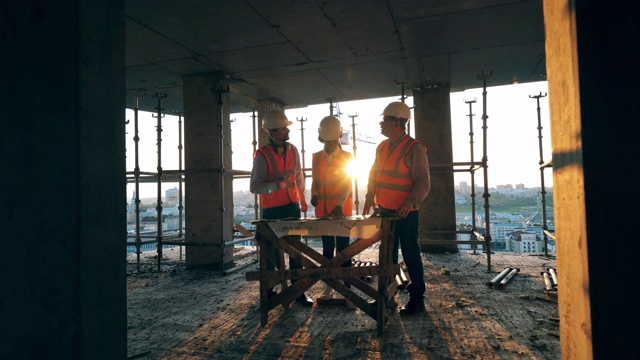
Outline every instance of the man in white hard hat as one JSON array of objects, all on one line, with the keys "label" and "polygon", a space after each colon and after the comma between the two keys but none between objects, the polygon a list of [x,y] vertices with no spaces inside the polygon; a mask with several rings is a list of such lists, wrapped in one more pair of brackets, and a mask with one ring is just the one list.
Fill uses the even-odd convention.
[{"label": "man in white hard hat", "polygon": [[[353,215],[352,178],[347,169],[353,157],[349,152],[343,150],[340,145],[343,132],[339,119],[333,116],[327,116],[321,120],[318,130],[318,140],[324,144],[324,149],[312,155],[312,194],[311,203],[315,208],[316,217],[344,218]],[[343,251],[349,244],[349,236],[330,236],[322,235],[323,256],[329,259],[333,259],[336,244],[338,252]],[[320,298],[327,300],[333,298],[334,289],[325,284],[324,290]],[[351,260],[349,259],[340,265],[342,267],[351,267]],[[347,308],[356,309],[354,304],[346,300]],[[349,283],[345,281],[345,286],[350,287]]]},{"label": "man in white hard hat", "polygon": [[[262,119],[263,127],[270,135],[269,143],[255,151],[250,182],[250,191],[254,194],[259,194],[262,210],[262,219],[281,219],[293,217],[300,218],[301,212],[307,212],[308,208],[305,196],[305,183],[298,150],[294,145],[288,143],[290,131],[288,127],[292,124],[281,110],[273,110],[266,113]],[[296,299],[297,302],[306,306],[313,306],[313,301],[304,293]],[[302,268],[301,264],[290,257],[290,268]],[[301,236],[289,236],[290,241],[300,241]],[[276,267],[268,259],[268,267],[271,271]],[[275,296],[275,290],[269,289],[269,296]],[[268,251],[275,254],[274,248],[269,247]]]},{"label": "man in white hard hat", "polygon": [[430,191],[430,176],[426,148],[423,144],[406,134],[406,123],[411,117],[410,107],[401,102],[392,102],[383,111],[383,119],[380,123],[381,133],[388,138],[380,143],[376,151],[376,157],[370,172],[363,215],[367,215],[376,204],[380,214],[399,217],[396,223],[396,232],[393,255],[393,262],[398,264],[398,247],[402,249],[403,259],[407,267],[411,282],[407,287],[410,298],[408,303],[400,309],[400,314],[411,314],[425,311],[424,296],[426,289],[419,242],[419,207]]}]

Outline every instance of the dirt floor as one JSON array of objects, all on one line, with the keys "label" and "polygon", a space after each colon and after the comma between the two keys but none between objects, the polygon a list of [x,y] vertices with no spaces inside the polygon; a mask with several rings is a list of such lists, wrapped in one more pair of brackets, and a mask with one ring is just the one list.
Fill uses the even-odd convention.
[{"label": "dirt floor", "polygon": [[[346,306],[317,304],[310,308],[294,303],[288,310],[278,307],[269,312],[269,322],[263,327],[260,322],[258,281],[245,281],[245,272],[257,270],[255,248],[245,247],[234,255],[236,267],[224,275],[219,271],[187,270],[180,258],[180,248],[166,249],[158,271],[156,252],[142,253],[139,272],[135,254],[130,254],[127,265],[128,325],[128,354],[130,359],[561,359],[557,305],[552,293],[546,294],[542,272],[555,266],[555,259],[532,255],[497,252],[491,255],[492,272],[487,272],[487,255],[465,251],[454,254],[423,254],[427,287],[426,313],[401,317],[396,310],[387,310],[390,317],[382,335],[377,335],[376,321],[360,310],[349,310]],[[518,268],[520,272],[501,288],[492,288],[485,284],[507,267]],[[319,281],[306,293],[314,299],[322,293],[323,284]],[[375,260],[376,250],[368,249],[359,260]],[[395,297],[400,304],[406,303],[409,295],[401,290]]]}]

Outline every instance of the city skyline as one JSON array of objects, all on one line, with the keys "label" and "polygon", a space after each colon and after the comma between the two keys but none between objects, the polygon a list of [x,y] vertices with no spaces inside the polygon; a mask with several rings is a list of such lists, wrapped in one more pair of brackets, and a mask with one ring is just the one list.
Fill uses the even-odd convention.
[{"label": "city skyline", "polygon": [[[489,192],[504,192],[510,190],[516,191],[525,190],[539,191],[540,186],[527,187],[526,184],[519,184],[500,184],[489,188]],[[178,188],[176,187],[170,188],[164,189],[162,193],[162,200],[164,205],[178,205]],[[455,184],[455,192],[456,196],[469,194],[470,192],[460,189],[463,183],[469,188],[470,184],[463,181]],[[144,196],[140,197],[141,201],[147,205],[157,201],[157,194],[155,193],[150,196]],[[238,193],[254,195],[247,189],[234,189],[234,195]],[[133,190],[128,193],[128,200],[130,205],[133,205],[133,199],[135,196],[135,191]],[[476,188],[477,190],[476,195],[481,194],[483,190],[483,184],[476,184]],[[359,192],[361,196],[360,202],[363,202],[363,197],[366,189],[359,188]],[[553,187],[545,183],[545,187],[548,193],[553,191]],[[307,189],[307,198],[310,198],[310,186]],[[518,189],[519,185],[523,185],[525,189]],[[170,192],[174,192],[170,195],[166,195]],[[183,201],[185,195],[183,191]],[[170,201],[168,196],[172,198]]]}]

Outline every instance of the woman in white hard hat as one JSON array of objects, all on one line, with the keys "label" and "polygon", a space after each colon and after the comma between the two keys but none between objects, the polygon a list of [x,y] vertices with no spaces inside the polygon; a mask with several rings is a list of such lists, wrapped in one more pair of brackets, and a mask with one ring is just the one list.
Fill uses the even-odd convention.
[{"label": "woman in white hard hat", "polygon": [[394,263],[398,264],[398,250],[400,246],[411,282],[407,287],[410,297],[408,303],[400,310],[400,314],[410,314],[424,312],[424,296],[426,289],[423,266],[419,242],[419,207],[430,191],[430,177],[426,146],[406,134],[406,124],[411,116],[410,108],[402,102],[392,102],[383,111],[383,119],[380,123],[381,133],[388,138],[380,143],[376,151],[376,157],[370,172],[365,203],[363,209],[363,215],[367,215],[372,208],[377,205],[381,214],[397,216],[393,258]]},{"label": "woman in white hard hat", "polygon": [[[321,120],[318,131],[319,135],[318,140],[324,144],[324,149],[312,155],[312,194],[311,203],[315,208],[315,217],[325,217],[340,218],[352,216],[353,207],[352,188],[352,179],[347,170],[348,165],[352,160],[352,154],[343,150],[340,145],[343,132],[339,119],[333,116],[327,116]],[[343,251],[349,244],[349,237],[341,236],[326,236],[322,235],[323,247],[323,256],[329,259],[333,259],[336,243],[338,252]],[[333,297],[334,289],[325,284],[324,290],[320,298],[329,299]],[[351,258],[340,265],[342,267],[351,267]],[[346,299],[347,308],[355,309],[355,305]],[[351,287],[346,281],[345,286]]]},{"label": "woman in white hard hat", "polygon": [[[307,212],[308,208],[305,196],[305,183],[301,165],[299,152],[296,147],[288,142],[291,122],[281,110],[271,110],[263,116],[263,127],[270,135],[269,143],[255,151],[250,183],[250,191],[254,194],[259,194],[262,210],[262,219],[282,219],[291,217],[300,218],[301,212]],[[304,293],[295,300],[301,304],[307,306],[313,306],[313,301]],[[301,264],[290,257],[290,268],[302,268]],[[270,271],[275,268],[274,264],[267,257],[267,266]],[[300,241],[301,236],[287,236],[292,240]],[[268,294],[269,298],[275,295],[275,290],[270,289]],[[275,255],[275,249],[268,247],[268,251]]]}]

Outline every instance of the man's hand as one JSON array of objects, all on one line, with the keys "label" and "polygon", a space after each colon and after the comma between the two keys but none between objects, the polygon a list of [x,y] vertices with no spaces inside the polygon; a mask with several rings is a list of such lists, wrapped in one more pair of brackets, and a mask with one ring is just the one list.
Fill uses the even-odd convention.
[{"label": "man's hand", "polygon": [[334,209],[332,211],[330,215],[334,218],[343,218],[344,216],[341,206],[336,205]]},{"label": "man's hand", "polygon": [[374,201],[370,200],[366,200],[364,204],[363,211],[363,215],[368,215],[371,208],[374,207],[375,204]]},{"label": "man's hand", "polygon": [[292,171],[285,171],[283,175],[278,180],[278,185],[280,189],[284,189],[288,187],[295,187],[296,185],[296,181],[295,176],[294,176]]},{"label": "man's hand", "polygon": [[311,199],[311,201],[310,201],[312,206],[317,207],[318,203],[318,197],[317,195],[313,195]]},{"label": "man's hand", "polygon": [[305,213],[308,211],[308,205],[305,199],[303,197],[303,200],[301,202],[301,210],[304,214]]},{"label": "man's hand", "polygon": [[404,203],[400,205],[396,211],[396,216],[402,219],[403,218],[404,218],[409,214],[412,209]]}]

